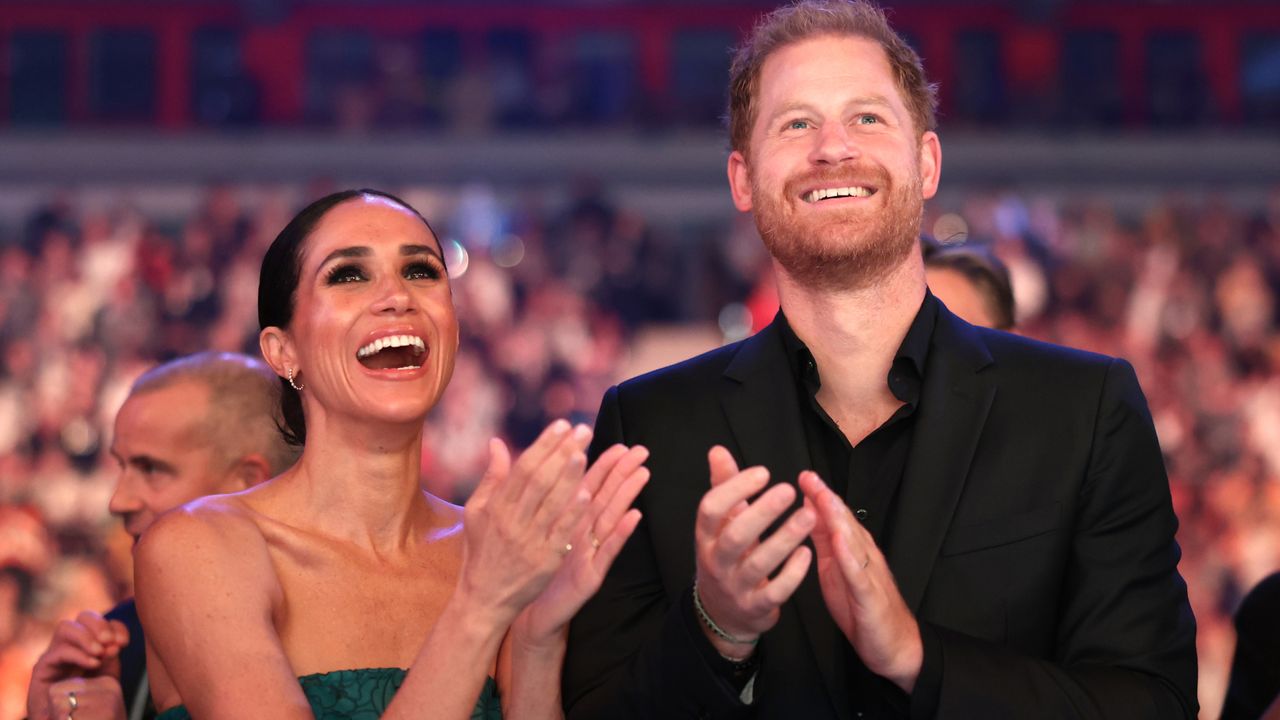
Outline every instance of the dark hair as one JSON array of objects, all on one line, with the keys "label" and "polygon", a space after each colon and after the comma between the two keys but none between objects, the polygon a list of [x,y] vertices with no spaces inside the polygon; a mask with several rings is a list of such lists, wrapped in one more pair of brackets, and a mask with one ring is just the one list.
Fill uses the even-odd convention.
[{"label": "dark hair", "polygon": [[[327,195],[309,204],[294,217],[275,238],[263,257],[258,288],[258,316],[260,329],[271,327],[288,328],[292,320],[301,268],[301,257],[304,244],[324,216],[338,205],[357,198],[381,198],[392,202],[414,213],[424,224],[433,237],[437,237],[427,220],[415,209],[402,199],[384,191],[363,188],[344,190]],[[280,430],[287,442],[293,445],[302,445],[305,441],[306,430],[300,395],[285,378],[280,378],[283,425]]]},{"label": "dark hair", "polygon": [[1016,309],[1009,272],[1006,266],[986,245],[973,243],[946,245],[927,237],[921,237],[925,267],[953,270],[961,274],[978,290],[993,320],[993,328],[1001,330],[1008,330],[1014,327]]},{"label": "dark hair", "polygon": [[937,87],[926,80],[920,58],[907,42],[891,28],[882,10],[866,0],[800,0],[792,4],[775,10],[762,17],[742,44],[735,50],[730,69],[729,98],[727,118],[731,149],[748,154],[750,136],[758,111],[758,94],[761,71],[766,60],[773,52],[795,43],[821,36],[861,37],[875,42],[883,48],[906,106],[912,117],[916,132],[922,134],[936,127]]}]

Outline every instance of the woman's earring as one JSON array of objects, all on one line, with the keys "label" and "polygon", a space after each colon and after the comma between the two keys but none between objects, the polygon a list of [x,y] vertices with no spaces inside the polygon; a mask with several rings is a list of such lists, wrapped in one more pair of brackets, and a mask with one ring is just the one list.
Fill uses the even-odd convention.
[{"label": "woman's earring", "polygon": [[304,386],[295,382],[294,377],[294,371],[291,367],[287,369],[287,377],[289,385],[296,391],[302,391]]}]

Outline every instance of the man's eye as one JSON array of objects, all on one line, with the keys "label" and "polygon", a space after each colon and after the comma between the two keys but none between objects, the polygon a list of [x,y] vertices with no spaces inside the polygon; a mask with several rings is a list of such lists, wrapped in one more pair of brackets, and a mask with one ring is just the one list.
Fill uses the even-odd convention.
[{"label": "man's eye", "polygon": [[880,121],[877,116],[870,114],[865,114],[858,116],[857,123],[863,125],[878,124]]},{"label": "man's eye", "polygon": [[801,130],[808,129],[810,126],[808,122],[804,120],[792,120],[787,125],[787,129],[794,130]]},{"label": "man's eye", "polygon": [[326,276],[326,284],[330,285],[344,283],[357,282],[365,279],[364,273],[359,267],[351,265],[340,265],[329,271]]},{"label": "man's eye", "polygon": [[403,273],[405,278],[411,280],[431,280],[438,279],[441,275],[440,270],[431,264],[426,262],[415,262],[409,264],[404,268]]}]

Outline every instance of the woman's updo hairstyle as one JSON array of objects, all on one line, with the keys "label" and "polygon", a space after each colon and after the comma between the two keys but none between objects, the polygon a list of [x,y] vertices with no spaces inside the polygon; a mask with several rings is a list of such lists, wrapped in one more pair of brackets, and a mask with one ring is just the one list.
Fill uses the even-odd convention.
[{"label": "woman's updo hairstyle", "polygon": [[[274,239],[264,256],[261,267],[258,291],[258,315],[260,330],[272,326],[287,330],[292,320],[297,288],[300,280],[301,260],[304,244],[322,218],[335,207],[349,200],[366,197],[382,198],[413,212],[427,227],[432,236],[436,237],[427,220],[405,201],[389,193],[372,189],[363,188],[339,191],[316,200],[299,212]],[[289,444],[300,446],[305,443],[306,429],[300,394],[285,378],[281,378],[281,406],[283,423],[280,430]]]}]

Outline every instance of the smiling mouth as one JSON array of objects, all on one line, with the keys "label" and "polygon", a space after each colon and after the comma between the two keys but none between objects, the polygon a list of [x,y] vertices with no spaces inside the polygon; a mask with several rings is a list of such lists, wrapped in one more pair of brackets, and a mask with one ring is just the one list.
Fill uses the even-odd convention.
[{"label": "smiling mouth", "polygon": [[815,203],[823,200],[848,197],[867,198],[876,193],[876,189],[862,186],[851,186],[846,187],[815,189],[803,194],[801,198],[808,203]]},{"label": "smiling mouth", "polygon": [[421,367],[423,358],[426,353],[426,344],[422,338],[412,335],[394,335],[377,339],[357,350],[357,357],[360,363],[367,368],[376,370],[385,369],[412,369]]}]

